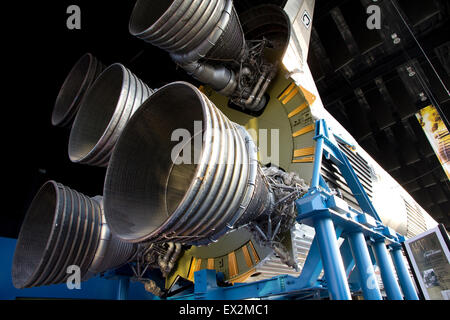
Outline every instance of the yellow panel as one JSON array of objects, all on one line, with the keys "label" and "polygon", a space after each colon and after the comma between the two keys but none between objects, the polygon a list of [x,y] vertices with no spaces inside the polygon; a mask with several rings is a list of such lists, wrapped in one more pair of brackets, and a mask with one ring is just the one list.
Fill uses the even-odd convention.
[{"label": "yellow panel", "polygon": [[314,155],[315,148],[313,147],[308,147],[306,148],[305,148],[294,150],[294,158],[299,157],[311,155]]},{"label": "yellow panel", "polygon": [[196,265],[195,267],[195,271],[199,271],[201,267],[201,265],[202,259],[197,259]]},{"label": "yellow panel", "polygon": [[278,99],[281,101],[282,100],[295,88],[295,83],[291,83],[287,88],[287,89],[283,91],[283,92],[279,97]]},{"label": "yellow panel", "polygon": [[290,118],[296,115],[308,107],[309,106],[305,103],[303,104],[288,114],[288,118]]},{"label": "yellow panel", "polygon": [[312,125],[309,125],[294,133],[293,134],[292,136],[295,137],[297,137],[304,134],[309,132],[314,131],[315,127],[314,124],[310,124]]},{"label": "yellow panel", "polygon": [[260,260],[258,254],[253,245],[251,241],[250,240],[249,244],[253,257],[253,259],[255,262],[256,265]]},{"label": "yellow panel", "polygon": [[246,263],[249,268],[253,266],[253,263],[248,250],[247,246],[243,246],[242,249],[243,253]]},{"label": "yellow panel", "polygon": [[310,163],[314,162],[314,157],[304,157],[306,158],[299,159],[295,159],[294,158],[293,163]]},{"label": "yellow panel", "polygon": [[254,275],[255,270],[254,268],[237,277],[231,280],[232,283],[240,283],[245,282],[253,273]]},{"label": "yellow panel", "polygon": [[299,92],[299,88],[297,87],[293,89],[289,94],[289,95],[285,96],[287,97],[282,100],[283,105],[284,104],[286,104]]},{"label": "yellow panel", "polygon": [[194,256],[191,261],[191,262],[188,275],[188,279],[192,281],[193,281],[194,277],[195,266],[196,262],[196,258]]},{"label": "yellow panel", "polygon": [[304,88],[305,87],[300,86],[300,88],[305,98],[310,106],[315,102],[316,98],[316,96]]},{"label": "yellow panel", "polygon": [[229,276],[230,278],[234,277],[239,274],[238,269],[236,256],[234,251],[228,254],[228,260]]},{"label": "yellow panel", "polygon": [[213,258],[209,258],[207,261],[207,269],[213,270],[215,269],[214,264],[214,260]]},{"label": "yellow panel", "polygon": [[189,273],[188,278],[189,280],[194,281],[194,274],[195,272],[200,270],[202,259],[198,259],[194,257],[193,258],[191,264]]}]

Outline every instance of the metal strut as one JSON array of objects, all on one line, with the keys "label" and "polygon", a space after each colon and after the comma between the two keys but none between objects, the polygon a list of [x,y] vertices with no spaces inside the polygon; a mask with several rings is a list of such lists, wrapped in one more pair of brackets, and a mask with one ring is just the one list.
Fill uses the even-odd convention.
[{"label": "metal strut", "polygon": [[[316,121],[314,139],[316,143],[312,182],[308,193],[296,201],[298,213],[297,221],[314,227],[316,232],[316,238],[314,242],[319,250],[312,246],[300,277],[305,274],[316,277],[308,280],[309,285],[317,281],[317,268],[321,265],[317,257],[317,251],[320,251],[320,259],[323,266],[327,285],[331,299],[350,300],[351,296],[347,276],[349,266],[355,265],[361,289],[366,300],[381,300],[382,296],[376,280],[374,270],[367,243],[369,241],[375,252],[376,259],[381,273],[384,286],[388,299],[401,300],[403,296],[395,276],[392,261],[388,253],[386,242],[393,248],[392,255],[399,279],[405,298],[409,300],[417,300],[418,298],[404,262],[401,256],[401,243],[405,238],[384,225],[358,178],[348,159],[338,145],[337,140],[342,141],[341,137],[333,136],[324,119]],[[332,193],[321,175],[322,160],[324,156],[331,161],[338,167],[362,210],[361,212],[349,207],[347,203]],[[346,266],[344,266],[336,235],[338,229],[342,237],[347,239],[350,246],[352,259],[346,259]],[[345,142],[352,150],[354,147]]]}]

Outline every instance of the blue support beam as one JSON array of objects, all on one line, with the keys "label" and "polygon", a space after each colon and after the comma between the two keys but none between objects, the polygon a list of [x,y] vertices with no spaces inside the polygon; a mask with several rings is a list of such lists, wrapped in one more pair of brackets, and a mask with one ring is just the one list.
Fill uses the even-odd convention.
[{"label": "blue support beam", "polygon": [[130,278],[127,276],[119,276],[118,283],[117,296],[117,300],[127,300],[128,296],[129,286],[130,282]]},{"label": "blue support beam", "polygon": [[314,163],[312,179],[310,187],[311,189],[315,189],[319,186],[321,174],[320,174],[322,162],[323,152],[324,136],[326,133],[325,128],[326,130],[326,125],[324,120],[319,120],[316,124],[315,130],[316,130],[315,134],[316,134],[315,138],[316,142],[314,159]]},{"label": "blue support beam", "polygon": [[396,269],[400,284],[406,300],[419,300],[419,298],[416,291],[411,278],[407,269],[403,258],[402,251],[401,247],[394,247],[391,252],[395,268]]},{"label": "blue support beam", "polygon": [[[366,299],[378,300],[382,298],[375,276],[371,256],[365,238],[370,238],[375,241],[374,248],[388,297],[393,300],[402,299],[402,295],[394,274],[392,263],[386,249],[385,240],[393,244],[398,244],[401,239],[393,230],[383,225],[380,218],[363,187],[357,175],[346,156],[337,143],[336,139],[348,144],[339,137],[332,135],[325,121],[321,119],[316,122],[314,139],[316,143],[315,156],[311,186],[307,194],[296,201],[298,213],[298,221],[314,227],[316,231],[316,238],[311,249],[316,251],[318,246],[329,290],[332,298],[341,299],[348,299],[350,295],[349,287],[346,276],[350,265],[347,260],[346,270],[343,265],[341,253],[338,248],[334,232],[336,226],[341,231],[348,235],[352,254],[357,267],[360,285]],[[330,160],[338,167],[362,210],[361,212],[349,207],[345,201],[334,196],[321,174],[322,160],[323,156]],[[301,274],[300,278],[307,278],[316,275],[319,264],[315,263]],[[350,146],[353,150],[355,146]]]},{"label": "blue support beam", "polygon": [[356,263],[356,267],[359,275],[361,288],[363,292],[363,295],[366,300],[382,300],[382,296],[379,289],[371,259],[364,236],[361,232],[355,232],[348,235],[348,239],[350,244],[351,250]]},{"label": "blue support beam", "polygon": [[340,249],[341,257],[342,257],[344,265],[347,278],[349,277],[355,265],[354,259],[351,251],[349,242],[347,239],[341,244]]},{"label": "blue support beam", "polygon": [[379,267],[385,291],[389,300],[404,300],[399,286],[395,277],[392,262],[388,253],[384,240],[379,240],[374,242],[373,242],[372,246],[374,250],[376,260]]},{"label": "blue support beam", "polygon": [[314,225],[320,253],[322,260],[325,276],[330,293],[331,300],[351,300],[351,295],[341,255],[340,254],[339,248],[333,223],[331,218],[321,217],[314,221]]},{"label": "blue support beam", "polygon": [[[318,287],[318,278],[323,269],[323,266],[318,245],[317,236],[315,236],[311,245],[301,273],[298,278],[298,282],[299,288]],[[341,236],[342,228],[336,228],[335,232],[337,240]]]},{"label": "blue support beam", "polygon": [[322,158],[324,154],[336,164],[344,177],[355,198],[362,209],[378,221],[381,221],[366,192],[365,191],[349,161],[337,144],[335,136],[330,134],[330,133],[325,120],[321,119],[316,121],[315,130],[315,137],[313,138],[316,142],[313,172],[310,189],[316,189],[320,184],[320,173],[322,162]]}]

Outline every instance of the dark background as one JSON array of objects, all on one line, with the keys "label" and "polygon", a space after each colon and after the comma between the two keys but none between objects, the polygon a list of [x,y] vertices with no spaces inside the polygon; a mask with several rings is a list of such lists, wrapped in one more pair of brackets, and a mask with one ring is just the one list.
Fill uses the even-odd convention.
[{"label": "dark background", "polygon": [[[117,62],[123,63],[153,89],[176,80],[193,81],[182,70],[178,70],[167,53],[130,35],[128,31],[128,21],[135,1],[78,1],[37,2],[31,1],[10,3],[2,8],[2,30],[3,96],[1,113],[2,163],[2,206],[0,224],[0,236],[16,237],[26,211],[35,193],[46,180],[55,180],[89,196],[102,194],[105,169],[70,163],[67,153],[69,130],[53,127],[50,120],[54,103],[60,87],[75,62],[86,52],[90,52],[106,65]],[[426,67],[426,61],[411,37],[392,13],[383,20],[382,30],[366,33],[364,7],[372,1],[356,0],[317,0],[309,62],[325,106],[352,134],[365,149],[413,195],[420,204],[438,221],[449,227],[450,195],[448,180],[414,119],[414,113],[430,101],[421,102],[414,91],[401,91],[410,84],[401,81],[401,67],[413,59],[425,69],[429,94],[435,97],[444,112],[449,111],[449,97],[443,93],[432,74]],[[448,85],[449,41],[449,22],[448,1],[397,1],[406,18]],[[73,3],[81,7],[81,30],[67,30],[67,7]],[[234,0],[238,13],[264,1]],[[389,85],[396,83],[400,86],[387,95],[381,90],[380,79]],[[389,36],[394,30],[402,39],[402,47],[394,47]],[[268,2],[283,5],[285,1],[273,0]],[[379,0],[380,6],[391,0]]]}]

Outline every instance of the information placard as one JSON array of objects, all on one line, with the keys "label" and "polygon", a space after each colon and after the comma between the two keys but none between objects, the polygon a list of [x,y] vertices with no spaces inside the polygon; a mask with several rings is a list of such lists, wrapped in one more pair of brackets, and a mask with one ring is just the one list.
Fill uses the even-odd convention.
[{"label": "information placard", "polygon": [[415,237],[405,241],[406,249],[413,267],[413,270],[417,278],[425,299],[430,300],[450,300],[450,252],[449,254],[448,236],[444,228],[440,226],[425,232]]}]

